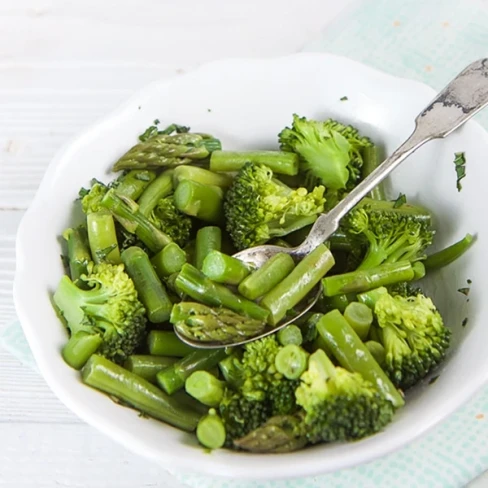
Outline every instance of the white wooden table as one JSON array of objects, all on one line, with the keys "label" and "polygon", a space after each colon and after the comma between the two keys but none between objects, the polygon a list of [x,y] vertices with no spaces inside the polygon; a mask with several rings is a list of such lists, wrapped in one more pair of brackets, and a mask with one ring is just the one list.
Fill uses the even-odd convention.
[{"label": "white wooden table", "polygon": [[[14,248],[16,228],[35,191],[50,160],[59,147],[72,136],[115,107],[135,90],[156,79],[175,76],[206,61],[230,56],[267,57],[295,52],[321,32],[329,21],[354,0],[305,0],[298,2],[279,0],[251,0],[236,2],[221,0],[196,1],[158,0],[135,1],[61,0],[0,0],[0,330],[15,319],[11,290],[15,267]],[[181,487],[174,479],[158,466],[136,457],[80,421],[62,405],[50,391],[41,377],[0,349],[0,486],[15,488],[74,487],[100,488]],[[477,481],[476,486],[488,486],[486,481]]]}]

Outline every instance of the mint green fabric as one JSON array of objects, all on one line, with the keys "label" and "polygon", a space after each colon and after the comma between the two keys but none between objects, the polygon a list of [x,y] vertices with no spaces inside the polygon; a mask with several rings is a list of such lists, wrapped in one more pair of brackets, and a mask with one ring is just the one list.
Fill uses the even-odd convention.
[{"label": "mint green fabric", "polygon": [[[322,36],[306,47],[306,51],[330,52],[346,56],[392,74],[421,81],[439,89],[468,63],[482,57],[488,56],[488,2],[483,0],[366,0],[358,3],[326,29]],[[245,482],[173,473],[182,483],[194,488],[366,488],[398,487],[460,488],[488,468],[488,387],[461,409],[427,435],[398,452],[366,465],[322,476],[285,481],[263,482]],[[19,324],[15,323],[5,329],[0,339],[0,344],[27,365],[36,367]],[[488,129],[488,110],[477,116],[483,125]]]}]

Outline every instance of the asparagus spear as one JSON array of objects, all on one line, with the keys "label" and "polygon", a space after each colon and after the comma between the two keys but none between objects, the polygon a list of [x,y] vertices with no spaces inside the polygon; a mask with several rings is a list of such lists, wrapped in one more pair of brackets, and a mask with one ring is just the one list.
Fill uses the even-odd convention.
[{"label": "asparagus spear", "polygon": [[118,194],[123,195],[134,200],[138,199],[148,186],[156,177],[156,172],[149,170],[133,170],[128,172],[117,181],[118,183],[115,189]]},{"label": "asparagus spear", "polygon": [[209,372],[201,370],[193,372],[185,381],[185,389],[188,394],[205,405],[212,407],[217,407],[220,403],[224,395],[225,387],[225,382],[219,380]]},{"label": "asparagus spear", "polygon": [[197,182],[207,186],[216,186],[221,188],[224,190],[230,187],[232,183],[232,177],[226,174],[221,174],[202,168],[194,166],[179,166],[174,169],[174,178],[173,176],[175,187],[183,180],[189,180]]},{"label": "asparagus spear", "polygon": [[217,341],[223,344],[232,342],[237,339],[241,339],[254,336],[263,331],[266,325],[264,321],[251,318],[241,315],[225,308],[212,308],[199,303],[187,302],[182,302],[173,306],[170,320],[174,325],[176,330],[183,335],[191,339],[204,342],[209,342]]},{"label": "asparagus spear", "polygon": [[170,237],[155,227],[139,210],[137,203],[127,197],[118,195],[114,190],[109,190],[102,200],[101,205],[109,210],[127,231],[135,235],[153,252],[158,252],[164,247],[172,241]]},{"label": "asparagus spear", "polygon": [[123,252],[121,257],[127,273],[133,281],[140,300],[146,309],[147,316],[150,322],[155,323],[161,323],[168,320],[171,312],[172,304],[168,296],[166,289],[159,279],[146,253],[141,249],[137,247],[130,247]]},{"label": "asparagus spear", "polygon": [[153,330],[149,332],[147,339],[148,348],[150,355],[169,357],[176,357],[180,358],[192,353],[195,349],[180,340],[173,331]]},{"label": "asparagus spear", "polygon": [[362,303],[358,302],[351,302],[346,308],[344,312],[344,317],[348,322],[363,342],[367,338],[371,325],[373,321],[373,314],[371,309],[366,305]]},{"label": "asparagus spear", "polygon": [[130,355],[124,363],[124,368],[146,380],[154,384],[156,383],[156,376],[158,372],[170,366],[178,360],[173,357],[168,357],[148,355]]},{"label": "asparagus spear", "polygon": [[119,264],[121,261],[119,248],[116,233],[115,224],[112,216],[108,211],[103,210],[87,214],[87,223],[88,239],[92,257],[95,263],[106,262],[113,264]]},{"label": "asparagus spear", "polygon": [[176,286],[181,292],[185,293],[192,298],[210,306],[219,306],[227,308],[235,312],[260,321],[264,321],[268,317],[269,313],[266,309],[255,303],[237,295],[224,286],[213,282],[209,279],[200,271],[193,266],[187,263],[182,268],[176,279]]},{"label": "asparagus spear", "polygon": [[151,137],[145,141],[135,145],[114,164],[113,171],[119,171],[125,169],[139,169],[168,167],[172,167],[189,163],[207,158],[210,154],[212,150],[220,149],[220,142],[212,137],[198,134],[185,133],[171,135],[159,134]]},{"label": "asparagus spear", "polygon": [[[373,172],[377,168],[381,161],[380,160],[378,152],[379,152],[378,147],[374,145],[369,146],[362,148],[363,163],[362,170],[362,177],[363,179]],[[385,182],[380,182],[369,194],[370,198],[377,200],[386,200]]]},{"label": "asparagus spear", "polygon": [[94,354],[90,358],[82,370],[82,376],[83,382],[92,387],[114,396],[145,414],[168,423],[181,429],[190,432],[195,430],[200,418],[200,414],[170,397],[152,384],[101,356]]}]

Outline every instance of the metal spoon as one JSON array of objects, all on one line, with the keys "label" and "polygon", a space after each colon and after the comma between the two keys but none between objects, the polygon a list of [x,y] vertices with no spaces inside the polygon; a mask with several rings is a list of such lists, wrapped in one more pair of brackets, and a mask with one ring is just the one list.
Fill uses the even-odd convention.
[{"label": "metal spoon", "polygon": [[[444,138],[458,128],[488,104],[488,58],[483,58],[469,65],[440,92],[434,99],[415,119],[415,129],[408,139],[328,213],[320,215],[314,224],[308,236],[302,244],[294,248],[286,248],[270,245],[264,245],[244,250],[233,256],[256,267],[260,267],[270,258],[279,253],[288,253],[296,260],[300,260],[329,238],[337,229],[341,219],[402,162],[420,147],[433,139]],[[241,345],[274,333],[295,321],[315,304],[322,291],[321,285],[317,285],[310,294],[313,299],[307,298],[295,307],[297,314],[274,327],[266,330],[255,337],[238,340],[231,344],[225,344],[226,347]],[[211,342],[202,342],[191,340],[176,332],[181,340],[195,347],[204,349],[223,347],[223,343]]]}]

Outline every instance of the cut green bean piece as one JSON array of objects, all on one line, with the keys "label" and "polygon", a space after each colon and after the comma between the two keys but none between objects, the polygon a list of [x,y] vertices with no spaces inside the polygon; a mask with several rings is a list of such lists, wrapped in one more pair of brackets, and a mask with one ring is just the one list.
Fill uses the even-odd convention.
[{"label": "cut green bean piece", "polygon": [[251,300],[255,300],[269,292],[283,280],[294,269],[295,265],[293,259],[289,254],[283,253],[279,253],[274,256],[264,263],[262,267],[252,273],[240,283],[238,290],[241,295]]},{"label": "cut green bean piece", "polygon": [[373,321],[373,313],[371,309],[366,305],[362,303],[358,302],[351,302],[346,308],[344,312],[344,317],[348,322],[363,342],[367,338],[371,325]]},{"label": "cut green bean piece", "polygon": [[200,167],[183,165],[176,168],[175,167],[173,180],[176,187],[182,180],[190,180],[195,181],[204,185],[217,186],[225,190],[231,186],[232,182],[232,176],[225,174],[219,174]]},{"label": "cut green bean piece", "polygon": [[471,246],[475,242],[475,237],[468,233],[465,237],[450,246],[427,257],[423,263],[427,271],[441,268],[450,264],[462,256]]},{"label": "cut green bean piece", "polygon": [[[362,170],[362,177],[363,179],[373,172],[378,166],[381,162],[378,152],[378,147],[374,145],[369,146],[362,148],[363,163]],[[385,186],[384,182],[380,182],[369,194],[370,198],[377,200],[386,200],[386,195]]]},{"label": "cut green bean piece", "polygon": [[213,375],[206,371],[200,370],[192,373],[185,381],[185,389],[188,394],[205,405],[211,407],[217,407],[220,403],[224,395],[225,387],[225,383],[219,380]]},{"label": "cut green bean piece", "polygon": [[384,287],[380,287],[357,295],[357,300],[361,303],[365,304],[370,308],[374,310],[375,303],[381,296],[388,293],[387,289]]},{"label": "cut green bean piece", "polygon": [[208,370],[216,366],[226,355],[225,349],[200,350],[195,350],[175,363],[171,366],[162,371],[157,374],[157,380],[158,384],[164,391],[170,395],[184,387],[186,379],[194,372],[200,370]]},{"label": "cut green bean piece", "polygon": [[204,259],[202,266],[202,272],[209,278],[215,282],[230,285],[237,285],[251,273],[250,267],[241,261],[231,256],[229,256],[219,251],[213,250]]},{"label": "cut green bean piece", "polygon": [[180,271],[182,267],[187,261],[187,256],[184,250],[179,247],[176,243],[172,242],[163,248],[161,251],[151,258],[151,262],[155,269],[158,276],[162,279]]},{"label": "cut green bean piece", "polygon": [[426,274],[426,270],[425,266],[422,262],[418,261],[412,265],[413,273],[414,271],[414,276],[413,280],[419,280],[423,278]]},{"label": "cut green bean piece", "polygon": [[377,387],[384,395],[395,407],[399,407],[403,406],[405,402],[401,394],[395,387],[364,344],[359,337],[339,311],[335,310],[324,315],[317,325],[318,332],[325,342],[338,362],[347,370],[360,373],[363,377]]},{"label": "cut green bean piece", "polygon": [[226,438],[226,430],[223,422],[214,409],[211,409],[207,415],[201,418],[198,423],[196,432],[197,438],[201,445],[210,449],[217,449],[224,446]]},{"label": "cut green bean piece", "polygon": [[279,330],[276,337],[279,343],[283,346],[293,344],[298,346],[302,345],[303,340],[301,328],[294,324],[291,324]]},{"label": "cut green bean piece", "polygon": [[181,358],[196,350],[195,349],[181,341],[173,331],[167,331],[153,330],[148,333],[147,342],[150,355]]},{"label": "cut green bean piece", "polygon": [[73,368],[78,370],[82,368],[91,356],[93,354],[95,354],[104,341],[100,335],[83,331],[79,331],[71,336],[67,344],[62,348],[62,356],[66,363]]},{"label": "cut green bean piece", "polygon": [[94,262],[98,264],[102,262],[106,262],[112,264],[121,264],[121,258],[116,233],[114,220],[112,216],[108,211],[102,210],[103,211],[89,213],[87,216],[87,225],[88,239],[92,257]]},{"label": "cut green bean piece", "polygon": [[206,226],[197,231],[195,247],[195,267],[201,271],[205,257],[212,251],[220,251],[222,246],[222,232],[220,228],[216,226]]},{"label": "cut green bean piece", "polygon": [[299,158],[297,154],[291,152],[277,151],[252,151],[244,152],[222,151],[214,151],[211,156],[210,161],[210,170],[220,172],[238,172],[246,163],[251,162],[257,164],[263,164],[269,167],[275,173],[289,175],[293,176],[298,174],[299,166]]},{"label": "cut green bean piece", "polygon": [[170,366],[176,362],[178,358],[147,355],[130,355],[124,363],[124,368],[137,375],[154,384],[156,383],[156,376],[158,372]]},{"label": "cut green bean piece", "polygon": [[399,282],[410,281],[414,279],[415,274],[410,261],[400,261],[395,263],[382,264],[376,267],[362,270],[358,270],[343,274],[325,277],[322,282],[325,297],[343,294],[364,292],[379,287],[394,284]]},{"label": "cut green bean piece", "polygon": [[301,301],[315,286],[327,272],[331,269],[334,264],[334,259],[330,251],[325,245],[321,244],[313,251],[302,259],[297,266],[293,269],[291,273],[262,298],[261,305],[270,312],[267,322],[271,325],[276,325],[285,317],[286,313]]},{"label": "cut green bean piece", "polygon": [[275,366],[277,371],[288,379],[295,380],[299,378],[304,372],[307,369],[308,355],[302,348],[294,344],[289,344],[280,349],[275,359]]},{"label": "cut green bean piece", "polygon": [[166,322],[169,318],[172,307],[172,303],[163,284],[157,275],[151,263],[147,254],[141,249],[137,247],[131,247],[123,251],[121,256],[127,273],[133,281],[140,300],[146,309],[147,316],[150,322],[155,323],[159,323]]},{"label": "cut green bean piece", "polygon": [[147,187],[138,200],[139,210],[144,216],[148,217],[154,209],[159,201],[161,199],[169,195],[173,192],[173,170],[167,170],[162,173]]},{"label": "cut green bean piece", "polygon": [[186,214],[197,218],[205,222],[216,224],[223,222],[223,200],[224,194],[222,188],[215,186],[206,186],[200,183],[190,180],[183,180],[177,185],[174,195],[174,201],[177,209]]},{"label": "cut green bean piece", "polygon": [[69,266],[70,272],[70,278],[74,283],[81,275],[86,274],[88,263],[92,261],[89,246],[87,233],[85,228],[80,226],[76,228],[69,228],[63,232],[63,238],[67,241]]},{"label": "cut green bean piece", "polygon": [[195,431],[201,414],[180,403],[167,395],[158,388],[142,378],[128,371],[105,358],[95,354],[90,357],[82,371],[82,379],[85,384],[116,397],[140,411],[150,416],[163,421],[188,432]]}]

